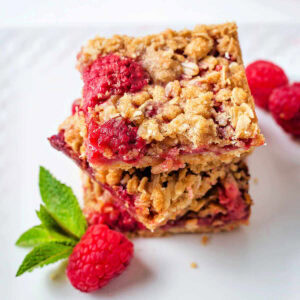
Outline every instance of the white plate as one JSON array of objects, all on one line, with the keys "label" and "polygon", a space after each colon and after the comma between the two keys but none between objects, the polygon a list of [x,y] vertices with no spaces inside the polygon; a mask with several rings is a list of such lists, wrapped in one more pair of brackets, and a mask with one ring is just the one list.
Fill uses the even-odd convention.
[{"label": "white plate", "polygon": [[[96,28],[16,29],[0,31],[1,54],[0,61],[0,138],[0,163],[1,179],[0,184],[1,202],[0,221],[1,254],[0,265],[1,299],[77,299],[90,298],[135,300],[148,299],[299,299],[300,265],[300,199],[299,192],[300,180],[299,151],[286,135],[276,135],[271,118],[260,113],[262,129],[266,131],[268,145],[257,150],[249,160],[252,178],[258,178],[258,183],[251,183],[251,191],[255,204],[250,226],[227,234],[214,235],[207,246],[201,245],[201,235],[185,235],[156,239],[135,239],[135,258],[126,272],[102,290],[92,295],[81,294],[70,286],[65,279],[53,281],[49,278],[56,265],[15,278],[15,273],[27,250],[15,248],[14,242],[24,230],[38,223],[34,210],[39,207],[40,199],[37,182],[38,166],[43,165],[51,170],[57,177],[73,187],[77,195],[81,198],[79,171],[72,162],[61,154],[50,148],[46,138],[55,132],[58,125],[69,113],[71,101],[80,95],[81,83],[78,72],[74,68],[76,55],[82,43],[95,34],[110,35],[114,33],[143,34],[160,30],[163,26],[131,26],[121,25],[100,25]],[[300,42],[299,37],[300,25],[258,25],[240,25],[240,36],[246,63],[255,59],[267,57],[283,66],[291,78],[300,79],[298,55]],[[198,269],[190,269],[190,262],[198,263]],[[293,146],[293,152],[287,150]],[[177,24],[176,28],[184,27]]]}]

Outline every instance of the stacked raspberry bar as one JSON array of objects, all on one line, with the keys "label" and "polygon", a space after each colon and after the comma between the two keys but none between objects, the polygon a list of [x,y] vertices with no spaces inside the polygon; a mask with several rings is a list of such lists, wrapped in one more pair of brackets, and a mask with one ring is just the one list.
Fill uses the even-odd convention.
[{"label": "stacked raspberry bar", "polygon": [[[143,187],[141,193],[137,190],[129,194],[110,192],[104,186],[97,183],[87,175],[82,175],[85,205],[85,213],[90,224],[105,223],[111,228],[135,236],[157,236],[169,233],[198,232],[213,232],[232,229],[241,224],[246,224],[250,214],[251,199],[248,193],[248,186],[249,176],[246,164],[242,161],[208,172],[202,172],[194,173],[186,168],[179,172],[172,172],[165,176],[160,174],[151,176],[151,180],[147,186]],[[143,171],[139,181],[145,181],[148,176]],[[120,190],[120,183],[116,186],[116,191]],[[156,197],[156,192],[161,192],[160,197]],[[137,175],[129,176],[129,181]],[[186,174],[187,180],[181,180]],[[132,194],[136,200],[132,202]],[[147,199],[142,199],[144,194]],[[196,193],[190,197],[190,193]],[[153,200],[149,200],[153,194]],[[158,186],[154,186],[157,182]],[[166,189],[162,188],[166,185]]]},{"label": "stacked raspberry bar", "polygon": [[248,193],[249,174],[244,159],[256,147],[265,143],[258,126],[253,101],[246,78],[235,23],[228,23],[223,25],[197,26],[192,30],[173,31],[167,30],[161,33],[138,38],[117,35],[110,38],[97,37],[86,44],[77,56],[78,68],[83,80],[82,96],[72,105],[72,114],[60,125],[58,133],[49,139],[52,146],[74,160],[82,170],[85,204],[84,210],[90,223],[105,223],[112,228],[131,235],[148,236],[180,232],[211,232],[229,230],[248,221],[250,214],[251,199]]}]

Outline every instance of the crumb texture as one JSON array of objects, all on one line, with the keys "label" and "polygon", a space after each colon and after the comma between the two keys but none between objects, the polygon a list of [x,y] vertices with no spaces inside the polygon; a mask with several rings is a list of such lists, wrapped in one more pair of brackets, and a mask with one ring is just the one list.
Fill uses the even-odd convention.
[{"label": "crumb texture", "polygon": [[[170,220],[174,220],[188,212],[203,219],[208,218],[212,224],[215,222],[214,217],[218,215],[223,215],[223,221],[216,220],[216,224],[218,225],[233,219],[237,220],[247,218],[249,212],[248,209],[251,204],[251,200],[248,194],[248,187],[249,175],[246,166],[242,163],[236,163],[228,166],[224,166],[205,172],[193,173],[196,171],[185,167],[179,171],[154,175],[147,170],[133,170],[129,171],[115,170],[105,171],[97,177],[97,181],[105,187],[110,186],[108,190],[112,191],[117,200],[119,206],[125,206],[137,220],[152,230],[165,224]],[[92,207],[98,203],[98,198],[102,198],[103,188],[99,189],[99,184],[92,180],[86,175],[84,180],[84,184],[86,192],[86,205]],[[192,228],[198,225],[198,221],[191,220],[187,220],[186,225]]]},{"label": "crumb texture", "polygon": [[[261,145],[264,141],[258,126],[253,101],[246,78],[239,45],[236,25],[231,23],[221,25],[197,26],[192,30],[173,31],[169,29],[161,33],[137,38],[116,35],[111,38],[96,37],[88,42],[82,49],[78,56],[78,68],[81,72],[84,81],[83,96],[78,114],[84,114],[88,134],[94,130],[89,127],[90,121],[100,127],[115,118],[127,123],[137,131],[137,140],[141,139],[147,146],[142,155],[136,155],[136,150],[132,149],[119,157],[112,156],[113,148],[107,144],[104,150],[98,145],[91,143],[84,137],[87,149],[101,148],[102,158],[97,162],[103,164],[103,160],[122,161],[114,166],[124,168],[141,161],[142,166],[152,166],[158,164],[159,159],[163,160],[175,154],[181,156],[186,153],[200,156],[204,153],[211,152],[217,156],[226,151],[241,149],[245,152],[249,147]],[[91,163],[98,164],[92,158]]]}]

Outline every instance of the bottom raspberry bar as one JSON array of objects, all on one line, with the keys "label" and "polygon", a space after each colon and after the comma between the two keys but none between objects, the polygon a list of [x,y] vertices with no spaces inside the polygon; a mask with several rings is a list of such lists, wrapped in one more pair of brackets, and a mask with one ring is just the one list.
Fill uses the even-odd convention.
[{"label": "bottom raspberry bar", "polygon": [[[66,144],[64,135],[59,135],[51,138],[50,141],[56,148],[61,150],[69,156],[94,180],[113,195],[114,201],[119,207],[124,206],[130,215],[152,231],[167,224],[168,220],[174,220],[186,214],[191,207],[196,210],[206,204],[201,200],[204,196],[214,192],[217,195],[223,191],[225,187],[235,191],[237,200],[242,199],[245,188],[240,184],[244,185],[244,181],[235,181],[237,176],[248,177],[247,168],[243,162],[235,161],[228,164],[219,165],[204,169],[202,165],[189,165],[177,171],[168,172],[157,174],[151,173],[151,168],[138,169],[134,168],[128,170],[114,169],[100,169],[96,172],[86,160],[75,150],[81,147],[80,141],[73,147]],[[247,215],[247,206],[243,205],[239,210],[239,219]],[[214,206],[214,202],[210,205]]]},{"label": "bottom raspberry bar", "polygon": [[[216,211],[225,214],[227,209],[233,214],[235,219],[241,219],[247,216],[248,206],[243,202],[244,192],[248,190],[247,183],[248,174],[246,166],[243,162],[237,162],[231,164],[218,167],[208,171],[203,172],[195,166],[190,166],[181,170],[168,173],[155,174],[151,174],[147,168],[143,170],[133,169],[129,171],[121,171],[121,173],[112,170],[101,172],[94,178],[102,188],[109,191],[114,199],[114,204],[125,209],[135,219],[152,231],[165,225],[171,220],[175,220],[183,216],[189,211],[198,212],[201,208]],[[208,198],[210,200],[214,198],[223,200],[219,201],[204,201]],[[228,218],[227,214],[221,218]]]},{"label": "bottom raspberry bar", "polygon": [[187,233],[198,232],[203,233],[225,231],[229,231],[237,227],[242,224],[247,224],[251,213],[250,207],[252,202],[248,192],[248,185],[249,177],[246,166],[243,162],[243,172],[234,173],[235,177],[230,174],[218,185],[213,187],[199,202],[198,206],[193,205],[184,215],[180,216],[173,220],[169,220],[166,224],[151,231],[129,214],[125,206],[120,206],[120,202],[115,199],[108,191],[104,189],[87,175],[83,173],[82,177],[84,190],[84,212],[90,225],[101,223],[106,224],[112,229],[117,230],[131,236],[142,236],[146,237],[159,236],[175,233]]}]

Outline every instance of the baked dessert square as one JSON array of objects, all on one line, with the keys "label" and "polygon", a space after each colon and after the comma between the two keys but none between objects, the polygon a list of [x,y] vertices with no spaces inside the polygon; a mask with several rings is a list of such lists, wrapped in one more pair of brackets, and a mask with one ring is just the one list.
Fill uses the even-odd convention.
[{"label": "baked dessert square", "polygon": [[248,193],[248,186],[249,178],[246,163],[240,163],[235,171],[223,179],[223,181],[210,190],[202,197],[191,204],[184,214],[151,231],[129,213],[124,203],[115,198],[111,193],[89,177],[87,174],[82,173],[82,178],[84,194],[84,212],[90,225],[100,223],[106,224],[112,229],[120,231],[130,236],[160,236],[172,233],[213,232],[226,231],[231,230],[242,224],[247,224],[250,216],[251,199]]},{"label": "baked dessert square", "polygon": [[[238,184],[234,176],[235,173],[241,176],[241,170],[238,163],[236,164],[225,165],[206,171],[200,170],[195,166],[186,167],[177,171],[172,171],[168,173],[152,174],[149,167],[144,169],[118,170],[115,169],[105,170],[95,178],[100,185],[111,193],[119,207],[123,205],[132,216],[150,230],[153,230],[164,225],[170,220],[174,220],[179,217],[184,215],[188,210],[199,210],[197,209],[205,203],[200,200],[207,194],[214,192],[218,195],[222,190],[227,191],[228,189],[234,191],[234,201],[240,202],[242,198]],[[242,209],[238,213],[245,214],[243,207],[238,207]],[[220,208],[217,205],[216,209]]]},{"label": "baked dessert square", "polygon": [[[83,81],[82,98],[74,103],[73,112],[79,122],[79,131],[82,142],[79,155],[86,160],[92,169],[125,169],[151,167],[151,172],[156,174],[184,168],[188,164],[196,164],[205,167],[211,164],[230,163],[233,159],[238,158],[264,143],[264,139],[259,129],[253,101],[246,78],[238,38],[236,23],[228,23],[220,25],[200,25],[191,30],[174,31],[169,29],[161,33],[138,38],[117,35],[110,38],[97,37],[89,41],[81,50],[77,57],[79,70]],[[60,127],[60,139],[68,145],[67,131],[69,119]],[[60,146],[53,144],[56,148]]]},{"label": "baked dessert square", "polygon": [[[239,170],[239,164],[243,164],[238,159],[230,164],[219,164],[213,161],[204,168],[200,165],[187,164],[184,168],[174,171],[155,174],[151,173],[152,167],[140,168],[132,168],[128,170],[120,169],[104,169],[100,168],[94,169],[84,157],[80,156],[80,148],[84,146],[83,141],[78,132],[80,128],[77,121],[73,122],[78,116],[71,116],[66,126],[66,130],[57,135],[52,137],[50,141],[56,148],[62,151],[70,157],[95,181],[112,194],[119,206],[124,206],[131,216],[132,216],[151,230],[163,226],[168,220],[175,219],[179,216],[184,214],[192,203],[198,204],[197,200],[203,196],[226,178],[234,178],[233,174]],[[234,185],[236,181],[232,180]]]}]

